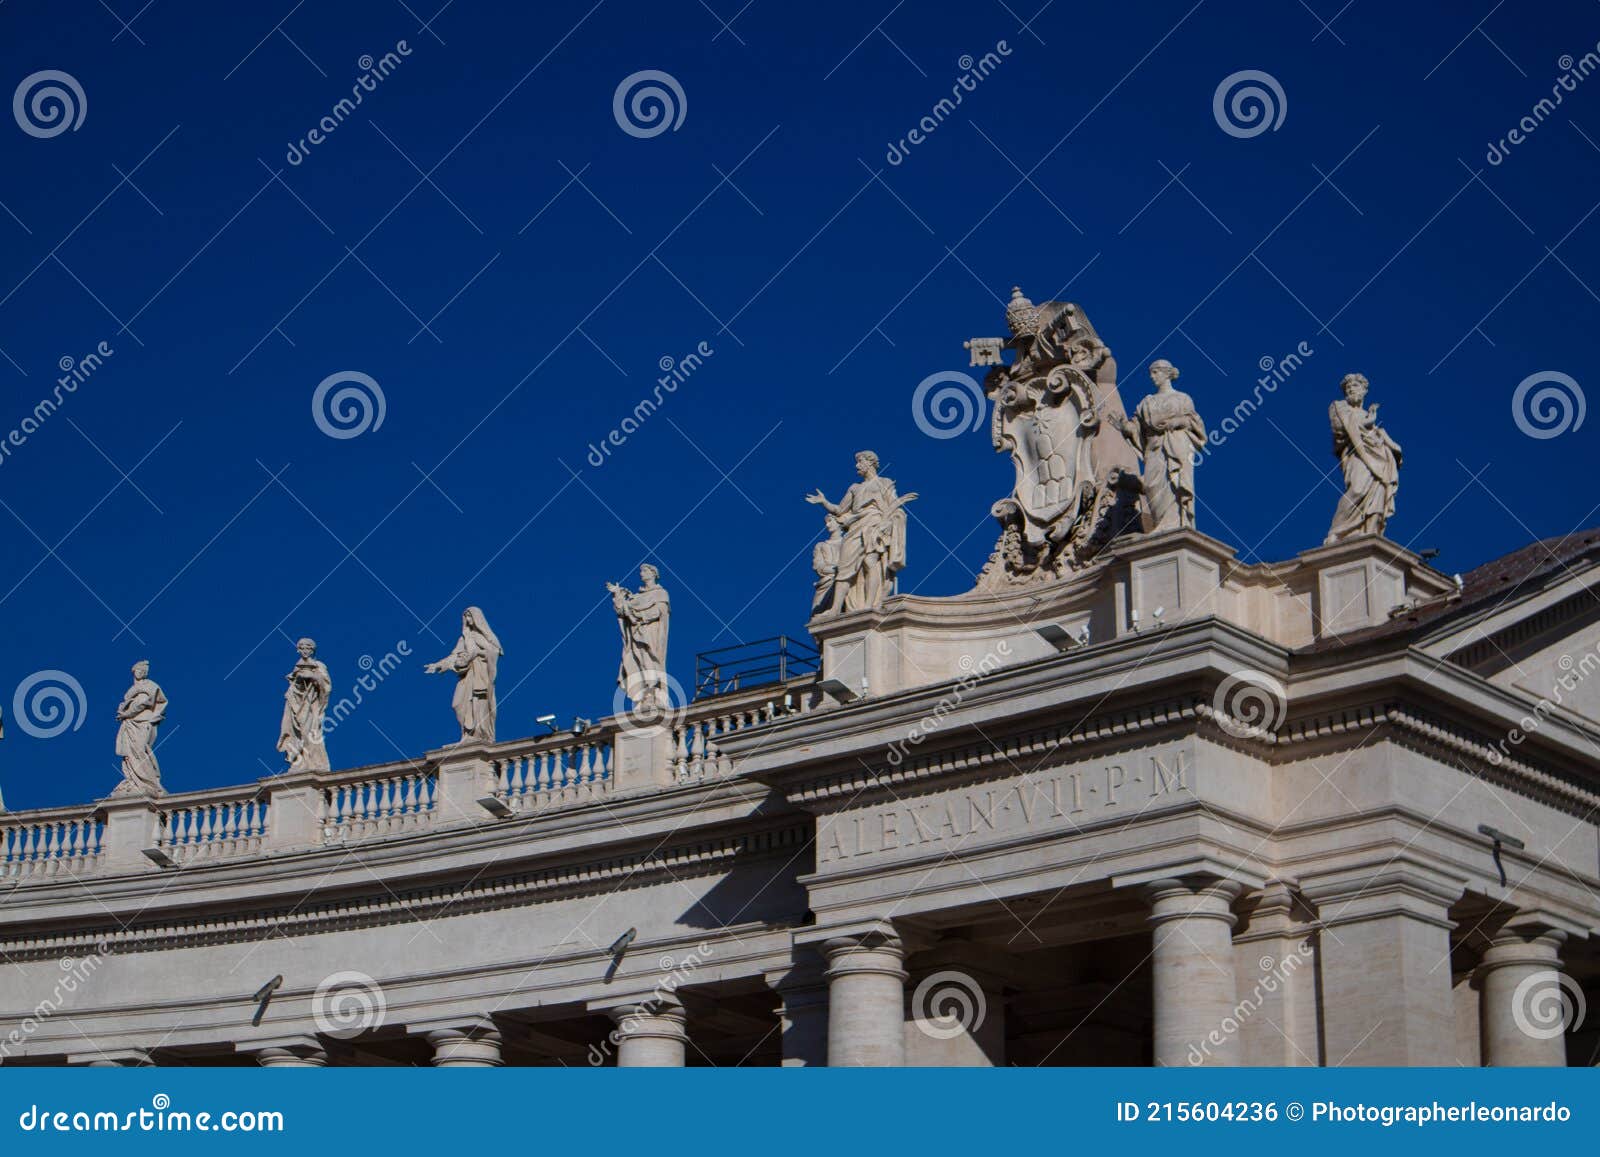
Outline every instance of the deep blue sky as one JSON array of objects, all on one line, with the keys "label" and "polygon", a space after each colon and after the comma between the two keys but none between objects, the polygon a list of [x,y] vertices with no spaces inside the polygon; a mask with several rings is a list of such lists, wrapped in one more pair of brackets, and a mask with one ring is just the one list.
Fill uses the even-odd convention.
[{"label": "deep blue sky", "polygon": [[[455,738],[448,681],[419,671],[449,649],[463,605],[482,604],[504,645],[500,735],[531,734],[535,715],[608,712],[619,642],[603,585],[654,559],[675,602],[670,666],[688,684],[695,652],[803,627],[819,513],[800,498],[818,484],[837,498],[859,447],[875,447],[902,488],[919,490],[903,589],[942,595],[966,590],[994,541],[988,508],[1011,484],[984,431],[933,440],[911,420],[911,391],[929,373],[966,368],[965,337],[1001,334],[1008,287],[1079,301],[1119,358],[1130,408],[1152,355],[1167,356],[1213,426],[1253,387],[1258,363],[1308,343],[1315,354],[1200,470],[1201,527],[1253,559],[1282,559],[1321,542],[1335,499],[1326,412],[1342,373],[1361,369],[1407,457],[1392,538],[1439,549],[1446,571],[1600,520],[1591,467],[1599,418],[1549,441],[1520,434],[1510,410],[1516,384],[1540,370],[1592,381],[1600,271],[1600,77],[1585,82],[1497,167],[1484,156],[1600,37],[1596,4],[1193,3],[984,2],[491,4],[429,0],[214,5],[165,0],[11,0],[0,8],[0,89],[47,68],[71,74],[88,100],[80,128],[41,140],[0,117],[0,432],[12,430],[52,388],[59,363],[108,342],[115,354],[0,466],[0,696],[7,714],[0,783],[11,808],[87,800],[117,783],[113,713],[133,660],[147,656],[173,703],[159,757],[172,790],[246,781],[282,766],[272,747],[294,637],[315,635],[339,691],[403,639],[414,655],[328,743],[336,767],[385,760]],[[346,369],[376,378],[388,406],[382,427],[343,441],[319,432],[309,405],[318,382]],[[71,672],[88,697],[83,726],[46,741],[15,725],[13,689],[42,668]],[[611,105],[620,80],[646,68],[671,73],[687,96],[681,127],[646,140],[621,131]],[[1244,140],[1219,129],[1212,97],[1223,77],[1249,68],[1273,75],[1288,103],[1279,128]],[[674,360],[705,340],[716,352],[603,467],[585,458]],[[355,83],[362,65],[403,39],[411,55],[299,166],[284,156]],[[901,165],[884,155],[999,40],[1011,53]]]}]

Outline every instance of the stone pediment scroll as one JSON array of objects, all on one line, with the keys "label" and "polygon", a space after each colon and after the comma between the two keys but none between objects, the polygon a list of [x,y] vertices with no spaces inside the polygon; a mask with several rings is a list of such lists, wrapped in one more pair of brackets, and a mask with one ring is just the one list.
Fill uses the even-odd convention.
[{"label": "stone pediment scroll", "polygon": [[[1117,388],[1115,359],[1077,305],[1065,302],[1033,303],[1016,287],[1006,312],[1010,338],[973,338],[966,343],[973,365],[991,366],[982,385],[992,404],[991,435],[995,451],[1010,455],[1016,472],[1013,492],[992,507],[1001,529],[997,545],[976,586],[981,591],[1004,590],[1060,578],[1088,563],[1114,536],[1139,529],[1139,473],[1135,453],[1122,433],[1127,416]],[[1002,357],[1007,348],[1015,355],[1008,364]]]}]

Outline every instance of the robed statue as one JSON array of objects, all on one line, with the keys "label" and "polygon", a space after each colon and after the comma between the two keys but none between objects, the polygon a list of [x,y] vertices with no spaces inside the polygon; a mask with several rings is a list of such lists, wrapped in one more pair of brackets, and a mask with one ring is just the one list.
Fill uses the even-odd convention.
[{"label": "robed statue", "polygon": [[640,589],[633,593],[617,583],[607,583],[624,644],[617,682],[637,707],[646,710],[667,710],[670,706],[670,695],[666,672],[667,645],[670,622],[670,600],[666,590],[659,585],[658,568],[646,562],[639,570]]},{"label": "robed statue", "polygon": [[807,502],[820,505],[839,522],[838,558],[831,582],[831,611],[839,613],[878,608],[892,591],[893,579],[906,562],[906,522],[905,505],[919,497],[914,493],[898,496],[893,482],[879,474],[879,459],[873,451],[863,450],[854,457],[860,480],[851,485],[837,504],[829,501],[819,489],[805,498]]},{"label": "robed statue", "polygon": [[1142,485],[1143,489],[1142,526],[1146,532],[1195,527],[1194,455],[1206,444],[1206,430],[1190,396],[1174,388],[1172,383],[1179,375],[1178,369],[1164,359],[1155,360],[1148,369],[1157,391],[1141,399],[1132,418],[1123,423],[1126,436],[1143,458]]},{"label": "robed statue", "polygon": [[1334,452],[1342,467],[1345,492],[1338,503],[1325,544],[1365,534],[1381,535],[1394,511],[1402,449],[1377,423],[1378,404],[1363,408],[1368,388],[1367,377],[1353,372],[1340,381],[1344,398],[1331,404],[1329,412]]},{"label": "robed statue", "polygon": [[150,679],[148,661],[141,660],[132,667],[133,683],[125,694],[117,710],[119,726],[114,750],[121,759],[122,781],[112,793],[116,796],[134,795],[159,796],[163,794],[158,763],[154,751],[157,729],[165,717],[168,701],[162,689]]},{"label": "robed statue", "polygon": [[286,678],[288,682],[277,747],[286,757],[292,770],[325,771],[331,769],[325,746],[324,720],[331,693],[331,678],[327,666],[316,658],[316,644],[311,638],[301,638],[297,644],[298,660]]},{"label": "robed statue", "polygon": [[461,636],[450,654],[424,668],[427,673],[454,673],[458,679],[452,703],[461,731],[460,744],[494,743],[497,710],[495,689],[498,661],[503,652],[499,639],[490,628],[480,607],[472,606],[463,611]]}]

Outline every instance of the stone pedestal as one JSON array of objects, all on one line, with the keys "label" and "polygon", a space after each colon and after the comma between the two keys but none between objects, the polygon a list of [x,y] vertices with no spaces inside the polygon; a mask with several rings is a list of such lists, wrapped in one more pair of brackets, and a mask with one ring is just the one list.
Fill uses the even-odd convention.
[{"label": "stone pedestal", "polygon": [[681,1067],[685,1065],[687,1040],[685,1011],[681,1006],[657,1002],[620,1005],[606,1011],[616,1025],[617,1067]]},{"label": "stone pedestal", "polygon": [[1571,1026],[1571,999],[1562,987],[1560,950],[1567,934],[1536,926],[1519,928],[1508,927],[1495,936],[1484,953],[1476,978],[1480,987],[1480,1024],[1483,1064],[1496,1067],[1517,1066],[1566,1066],[1566,1032]]},{"label": "stone pedestal", "polygon": [[1146,894],[1151,906],[1154,1037],[1154,1063],[1161,1067],[1238,1065],[1241,1052],[1235,1006],[1237,1001],[1231,933],[1235,920],[1230,905],[1242,889],[1238,882],[1205,877],[1193,877],[1180,880],[1161,880],[1148,885]]},{"label": "stone pedestal", "polygon": [[269,802],[266,846],[273,850],[315,847],[321,846],[323,840],[324,792],[309,772],[293,772],[260,780]]},{"label": "stone pedestal", "polygon": [[492,1028],[462,1028],[440,1029],[426,1033],[426,1039],[433,1050],[431,1064],[435,1067],[499,1067],[502,1063],[500,1034]]},{"label": "stone pedestal", "polygon": [[430,756],[437,756],[437,776],[435,806],[438,824],[487,823],[492,818],[477,801],[493,794],[495,785],[493,769],[483,746],[452,746]]},{"label": "stone pedestal", "polygon": [[828,939],[822,946],[827,963],[828,1001],[828,1065],[835,1067],[891,1067],[905,1064],[905,985],[904,950],[898,938],[888,931],[873,931]]},{"label": "stone pedestal", "polygon": [[156,865],[144,854],[145,850],[156,846],[159,830],[160,816],[155,800],[141,796],[107,797],[97,805],[104,818],[102,838],[102,862],[109,872],[155,870]]},{"label": "stone pedestal", "polygon": [[613,740],[613,776],[617,792],[673,785],[673,733],[666,727],[624,728],[616,733]]}]

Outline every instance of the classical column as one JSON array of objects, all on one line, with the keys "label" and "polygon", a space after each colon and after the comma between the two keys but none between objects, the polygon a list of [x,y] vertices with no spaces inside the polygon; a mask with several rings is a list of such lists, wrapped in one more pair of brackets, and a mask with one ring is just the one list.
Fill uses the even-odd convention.
[{"label": "classical column", "polygon": [[1151,906],[1154,1037],[1154,1063],[1158,1066],[1237,1065],[1239,1052],[1232,928],[1236,922],[1230,906],[1243,887],[1237,882],[1208,876],[1156,881],[1145,890]]},{"label": "classical column", "polygon": [[318,1044],[307,1043],[302,1044],[264,1048],[258,1051],[256,1057],[259,1064],[264,1067],[325,1067],[328,1062],[327,1054]]},{"label": "classical column", "polygon": [[1567,934],[1543,926],[1507,927],[1494,936],[1484,954],[1476,976],[1480,989],[1480,1022],[1483,1062],[1487,1066],[1535,1066],[1558,1067],[1567,1065],[1565,1034],[1572,1024],[1570,998],[1564,988],[1560,950]]},{"label": "classical column", "polygon": [[1240,1044],[1239,1063],[1254,1066],[1290,1067],[1318,1065],[1321,1049],[1316,1003],[1316,963],[1318,935],[1311,917],[1289,881],[1270,879],[1258,893],[1247,895],[1239,901],[1240,910],[1247,912],[1248,927],[1233,936]]},{"label": "classical column", "polygon": [[501,1052],[501,1035],[491,1027],[461,1027],[434,1030],[424,1034],[433,1051],[431,1063],[434,1067],[496,1067],[502,1065]]},{"label": "classical column", "polygon": [[652,1000],[647,1003],[625,1004],[606,1010],[617,1026],[614,1036],[617,1042],[617,1067],[683,1067],[685,1063],[687,1036],[685,1029],[686,1015],[681,1005]]},{"label": "classical column", "polygon": [[1301,877],[1301,893],[1316,906],[1321,928],[1318,940],[1318,977],[1325,1063],[1330,1066],[1423,1066],[1449,1063],[1456,1055],[1456,1010],[1452,984],[1450,907],[1464,892],[1464,881],[1388,852],[1376,870],[1356,866],[1319,881]]},{"label": "classical column", "polygon": [[819,957],[811,949],[796,946],[796,964],[786,969],[767,974],[767,983],[778,995],[780,1002],[775,1011],[780,1027],[781,1064],[785,1067],[818,1067],[827,1065],[828,992]]},{"label": "classical column", "polygon": [[828,939],[822,946],[827,965],[828,997],[828,1064],[832,1067],[897,1067],[905,1064],[905,952],[899,939],[886,930]]}]

